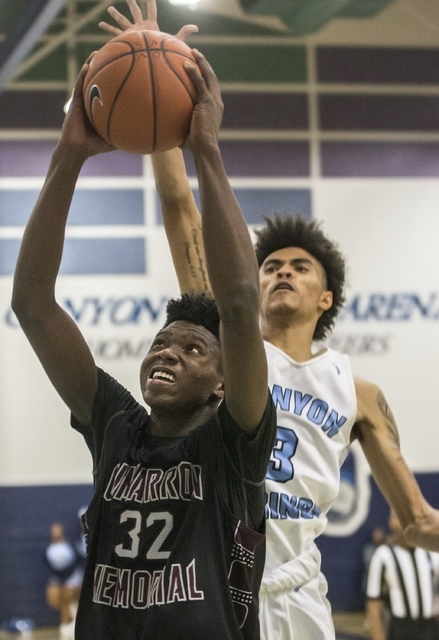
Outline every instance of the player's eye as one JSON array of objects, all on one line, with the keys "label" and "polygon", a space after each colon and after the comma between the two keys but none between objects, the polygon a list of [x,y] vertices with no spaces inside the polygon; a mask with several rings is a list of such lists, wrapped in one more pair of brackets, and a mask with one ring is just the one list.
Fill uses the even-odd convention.
[{"label": "player's eye", "polygon": [[197,353],[201,354],[202,352],[201,348],[196,345],[190,345],[189,347],[188,345],[187,351],[195,353]]},{"label": "player's eye", "polygon": [[167,345],[166,344],[163,339],[156,339],[152,344],[151,348],[166,348]]}]

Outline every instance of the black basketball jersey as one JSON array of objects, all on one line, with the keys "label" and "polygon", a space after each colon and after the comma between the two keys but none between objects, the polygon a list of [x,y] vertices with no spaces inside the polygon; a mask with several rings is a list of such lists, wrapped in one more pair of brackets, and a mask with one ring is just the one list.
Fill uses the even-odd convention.
[{"label": "black basketball jersey", "polygon": [[88,559],[76,624],[76,640],[255,640],[259,638],[258,609],[258,593],[264,562],[264,478],[275,434],[275,412],[270,398],[256,438],[249,440],[232,420],[224,401],[211,419],[183,438],[157,440],[148,433],[148,413],[123,387],[107,374],[99,369],[99,384],[91,424],[84,428],[72,418],[72,425],[83,433],[94,459],[95,496],[84,518],[88,540]]}]

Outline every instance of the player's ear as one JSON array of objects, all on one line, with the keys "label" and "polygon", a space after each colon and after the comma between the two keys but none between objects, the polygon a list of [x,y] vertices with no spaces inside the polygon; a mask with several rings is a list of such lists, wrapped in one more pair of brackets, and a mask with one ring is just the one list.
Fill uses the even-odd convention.
[{"label": "player's ear", "polygon": [[320,300],[320,304],[319,305],[322,311],[322,312],[327,310],[332,307],[333,301],[333,295],[332,291],[325,291],[325,289],[322,293]]}]

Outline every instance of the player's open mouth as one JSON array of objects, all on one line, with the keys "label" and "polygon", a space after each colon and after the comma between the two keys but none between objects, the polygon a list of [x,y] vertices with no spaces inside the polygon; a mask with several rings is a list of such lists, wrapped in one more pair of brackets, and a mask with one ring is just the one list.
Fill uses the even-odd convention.
[{"label": "player's open mouth", "polygon": [[294,291],[294,289],[292,285],[286,282],[282,282],[282,283],[277,284],[273,290],[273,291],[284,290]]},{"label": "player's open mouth", "polygon": [[174,383],[175,381],[175,376],[172,374],[168,372],[161,370],[155,370],[150,377],[151,379],[156,380],[163,382],[170,383]]}]

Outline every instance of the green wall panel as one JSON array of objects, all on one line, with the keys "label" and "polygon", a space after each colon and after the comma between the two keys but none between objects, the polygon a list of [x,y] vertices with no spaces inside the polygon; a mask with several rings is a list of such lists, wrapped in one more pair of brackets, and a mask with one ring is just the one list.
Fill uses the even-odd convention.
[{"label": "green wall panel", "polygon": [[302,83],[307,81],[306,58],[306,51],[304,47],[297,46],[239,45],[218,45],[204,44],[199,47],[202,53],[207,57],[221,82],[250,82],[273,83]]},{"label": "green wall panel", "polygon": [[[66,71],[67,67],[66,62],[66,45],[61,45],[47,56],[26,72],[18,77],[19,80],[38,81],[66,81]],[[40,47],[39,45],[34,51],[38,51]]]},{"label": "green wall panel", "polygon": [[[275,83],[302,83],[307,81],[306,60],[306,51],[304,47],[297,46],[259,45],[222,45],[204,44],[199,46],[200,51],[208,58],[221,82],[252,82]],[[90,53],[100,47],[95,43],[79,43],[77,47],[78,65],[82,65]]]}]

